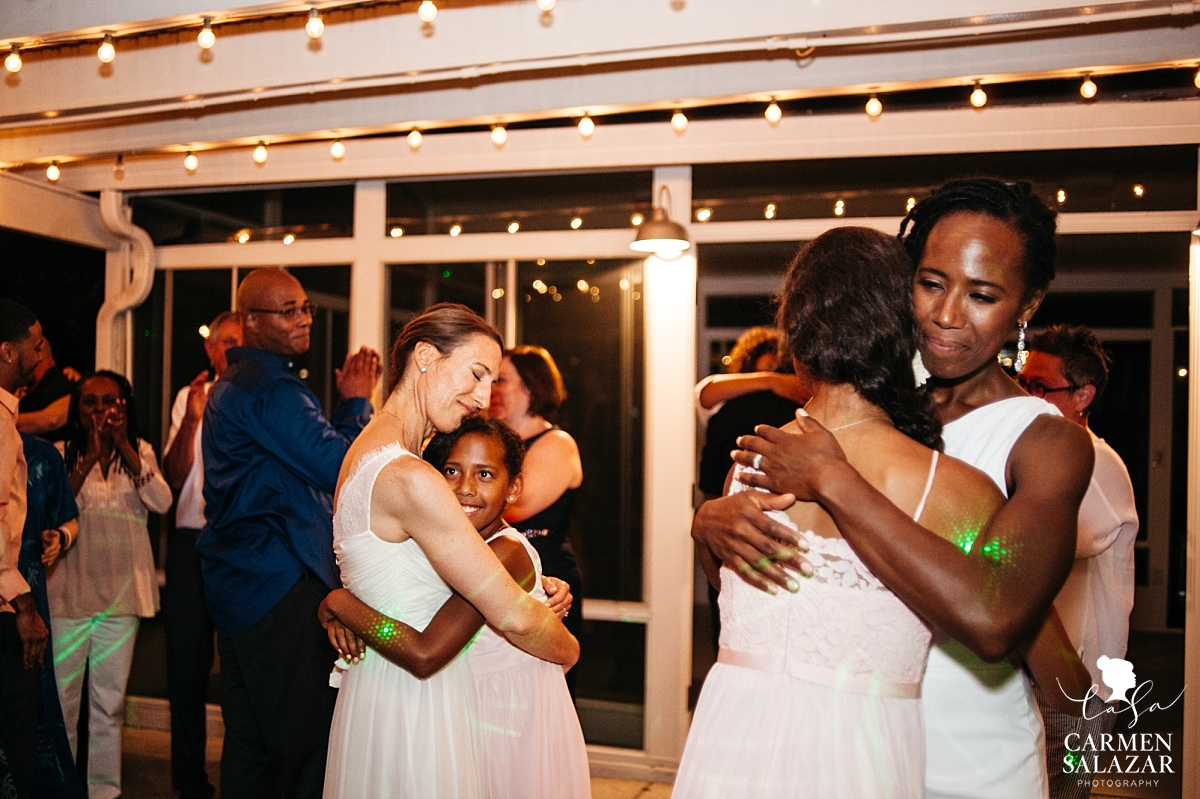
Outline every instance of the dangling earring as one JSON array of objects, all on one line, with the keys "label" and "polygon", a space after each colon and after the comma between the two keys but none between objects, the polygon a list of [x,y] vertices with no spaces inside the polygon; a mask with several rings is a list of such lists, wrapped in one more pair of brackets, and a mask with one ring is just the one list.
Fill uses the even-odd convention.
[{"label": "dangling earring", "polygon": [[1022,371],[1026,363],[1028,356],[1028,352],[1026,349],[1026,334],[1027,322],[1023,321],[1018,324],[1018,331],[1017,354],[1014,365],[1014,369],[1018,374]]}]

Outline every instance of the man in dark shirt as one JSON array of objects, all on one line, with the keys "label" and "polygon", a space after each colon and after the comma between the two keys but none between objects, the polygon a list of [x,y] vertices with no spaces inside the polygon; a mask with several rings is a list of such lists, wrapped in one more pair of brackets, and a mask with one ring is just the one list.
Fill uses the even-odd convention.
[{"label": "man in dark shirt", "polygon": [[43,347],[44,356],[34,375],[34,382],[20,400],[18,426],[20,432],[38,436],[49,441],[57,441],[64,438],[71,394],[81,375],[72,368],[68,372],[56,364],[48,340]]},{"label": "man in dark shirt", "polygon": [[349,357],[335,376],[343,401],[330,424],[323,415],[317,398],[292,370],[290,358],[308,351],[312,315],[307,296],[299,282],[284,270],[262,268],[249,274],[238,291],[245,345],[227,350],[228,368],[211,389],[203,420],[204,491],[206,526],[197,541],[210,611],[218,634],[225,736],[221,769],[221,792],[224,797],[321,797],[329,729],[337,692],[327,682],[336,655],[316,617],[317,607],[328,591],[341,585],[332,549],[332,496],[345,452],[373,414],[369,399],[381,373],[379,354],[366,348]]}]

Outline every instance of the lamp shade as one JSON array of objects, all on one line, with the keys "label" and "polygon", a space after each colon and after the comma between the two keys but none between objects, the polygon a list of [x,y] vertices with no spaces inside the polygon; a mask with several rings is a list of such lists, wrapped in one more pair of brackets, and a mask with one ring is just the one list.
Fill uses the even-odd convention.
[{"label": "lamp shade", "polygon": [[651,218],[639,226],[635,239],[630,245],[631,249],[638,252],[652,253],[670,260],[677,257],[691,246],[686,229],[681,225],[671,220],[665,207],[661,204],[654,207]]}]

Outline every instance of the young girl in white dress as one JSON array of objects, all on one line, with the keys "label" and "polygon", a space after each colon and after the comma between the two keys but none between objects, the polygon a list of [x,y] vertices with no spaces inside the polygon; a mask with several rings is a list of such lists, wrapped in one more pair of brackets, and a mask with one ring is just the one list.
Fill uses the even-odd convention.
[{"label": "young girl in white dress", "polygon": [[[500,338],[493,328],[464,306],[439,303],[405,326],[392,349],[393,372],[385,405],[357,438],[343,464],[335,505],[334,544],[345,587],[373,607],[415,629],[424,629],[455,590],[507,639],[537,657],[569,667],[578,659],[578,644],[546,605],[518,586],[463,513],[462,506],[438,471],[415,454],[433,433],[456,430],[468,416],[486,407],[501,358]],[[486,795],[478,704],[467,659],[457,658],[427,679],[419,678],[382,657],[368,657],[344,673],[331,728],[324,794],[330,798],[482,799]],[[374,632],[382,638],[402,638],[404,629],[387,622]],[[511,542],[510,552],[524,552],[519,543]]]},{"label": "young girl in white dress", "polygon": [[[364,655],[363,641],[384,657],[421,678],[437,673],[466,647],[477,699],[478,725],[482,740],[485,795],[491,799],[586,799],[591,793],[585,744],[561,666],[537,658],[515,647],[484,622],[483,617],[458,594],[447,601],[422,632],[377,612],[343,588],[331,593],[322,604],[321,617],[338,652],[357,664]],[[475,528],[496,552],[512,576],[537,599],[545,600],[538,552],[503,520],[503,512],[521,493],[524,447],[519,437],[500,421],[472,416],[454,433],[435,435],[425,450],[424,459],[440,470]]]}]

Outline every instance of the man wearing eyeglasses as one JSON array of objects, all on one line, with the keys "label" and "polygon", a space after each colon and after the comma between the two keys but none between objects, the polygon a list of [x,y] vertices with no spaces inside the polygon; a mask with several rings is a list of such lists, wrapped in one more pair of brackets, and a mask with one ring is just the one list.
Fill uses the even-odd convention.
[{"label": "man wearing eyeglasses", "polygon": [[225,797],[321,797],[328,736],[336,694],[327,682],[336,655],[317,619],[318,604],[340,581],[332,547],[332,497],[344,455],[373,413],[369,399],[381,375],[380,354],[365,347],[348,357],[335,378],[343,400],[331,421],[326,419],[315,395],[292,369],[292,358],[309,350],[313,310],[300,282],[281,268],[251,271],[239,288],[238,301],[245,346],[227,350],[227,368],[211,389],[203,420],[205,526],[196,544],[201,556],[206,598],[218,636],[225,735],[221,767],[221,794]]},{"label": "man wearing eyeglasses", "polygon": [[1134,601],[1134,546],[1139,525],[1130,477],[1118,453],[1088,429],[1088,417],[1107,384],[1110,359],[1096,333],[1084,326],[1055,325],[1031,337],[1027,362],[1017,378],[1026,391],[1055,405],[1065,417],[1089,430],[1095,449],[1095,466],[1090,484],[1080,509],[1075,563],[1054,604],[1069,635],[1100,693],[1087,708],[1082,720],[1052,708],[1040,691],[1036,691],[1046,730],[1048,768],[1051,798],[1088,796],[1089,785],[1076,774],[1064,774],[1065,738],[1075,732],[1083,739],[1089,734],[1110,732],[1117,716],[1099,711],[1111,692],[1104,684],[1096,662],[1099,657],[1124,658],[1127,649],[1129,617]]}]

